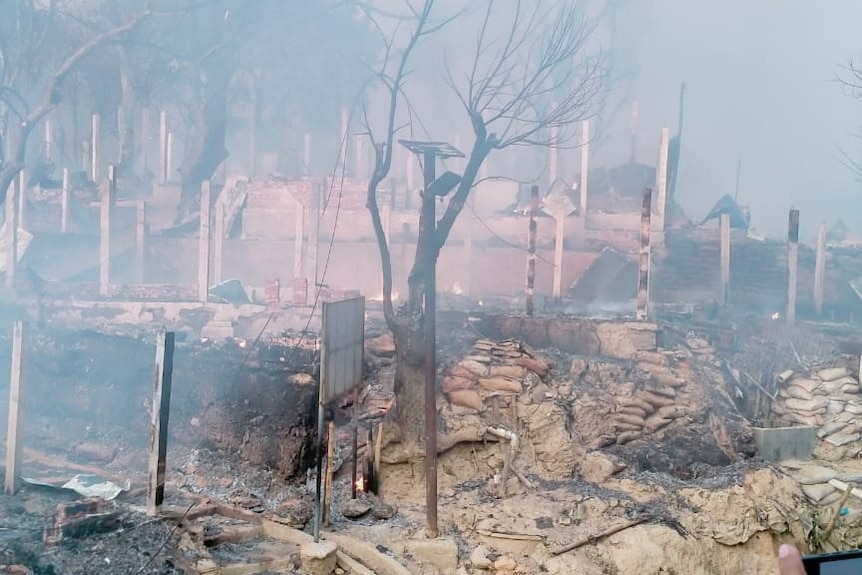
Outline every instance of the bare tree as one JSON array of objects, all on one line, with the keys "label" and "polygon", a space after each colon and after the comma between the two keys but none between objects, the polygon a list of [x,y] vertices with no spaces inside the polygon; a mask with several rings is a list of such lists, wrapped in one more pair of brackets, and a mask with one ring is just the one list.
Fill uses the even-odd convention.
[{"label": "bare tree", "polygon": [[[377,189],[389,174],[396,132],[397,109],[402,100],[409,59],[421,39],[451,21],[452,17],[434,26],[429,25],[435,0],[426,0],[422,9],[411,9],[412,30],[401,53],[396,55],[395,36],[389,40],[385,63],[377,75],[389,94],[385,136],[376,139],[372,128],[367,128],[377,156],[367,195],[367,207],[371,216],[382,264],[384,313],[395,340],[397,358],[395,415],[402,449],[391,451],[388,460],[397,461],[417,456],[424,427],[423,405],[424,367],[423,343],[424,301],[430,264],[435,266],[440,253],[477,180],[480,168],[492,152],[513,146],[568,146],[575,135],[577,123],[593,115],[605,85],[605,74],[600,55],[592,52],[588,45],[595,27],[585,18],[581,2],[560,0],[485,0],[483,16],[469,67],[462,74],[447,69],[447,85],[454,91],[472,127],[474,138],[459,185],[450,196],[444,214],[435,226],[427,225],[424,212],[420,216],[416,255],[408,277],[407,300],[396,310],[392,301],[393,283],[391,257],[379,211]],[[442,452],[471,436],[463,433],[438,438],[438,448]],[[556,129],[556,138],[551,139],[551,127]],[[388,69],[394,59],[394,71]]]},{"label": "bare tree", "polygon": [[[862,69],[858,68],[851,59],[846,65],[840,67],[840,71],[836,79],[850,97],[857,99],[862,99]],[[836,147],[838,154],[838,161],[853,174],[857,182],[862,182],[862,161],[856,159],[844,149],[840,142]],[[862,139],[862,135],[858,131],[850,134],[853,138]]]},{"label": "bare tree", "polygon": [[[4,86],[4,91],[0,94],[15,117],[15,128],[10,127],[6,132],[9,143],[9,154],[0,160],[0,203],[4,202],[10,185],[25,166],[28,139],[33,129],[50,113],[60,105],[64,96],[64,83],[78,64],[95,51],[105,45],[119,40],[133,31],[145,20],[154,14],[147,8],[115,27],[95,34],[65,58],[53,73],[39,105],[31,108],[26,98],[17,95],[14,89],[8,85]],[[53,17],[54,6],[52,2],[51,7]],[[30,49],[35,50],[35,45]]]}]

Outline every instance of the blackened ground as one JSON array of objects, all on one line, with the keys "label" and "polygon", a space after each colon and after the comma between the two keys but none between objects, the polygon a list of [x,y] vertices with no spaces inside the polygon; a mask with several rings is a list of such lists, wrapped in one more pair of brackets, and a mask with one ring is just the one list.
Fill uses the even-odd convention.
[{"label": "blackened ground", "polygon": [[[112,335],[90,331],[33,330],[25,342],[24,379],[22,386],[22,440],[26,446],[80,464],[123,471],[144,471],[150,437],[150,409],[155,371],[155,330],[145,335]],[[269,468],[283,481],[302,476],[311,462],[316,412],[316,385],[311,377],[294,373],[309,369],[312,358],[309,351],[286,349],[274,354],[272,348],[252,349],[234,341],[218,345],[196,341],[178,341],[174,359],[168,451],[204,448],[243,467]],[[6,435],[5,415],[8,408],[8,369],[0,369],[0,434]],[[10,353],[9,338],[0,338],[0,366],[9,365]]]}]

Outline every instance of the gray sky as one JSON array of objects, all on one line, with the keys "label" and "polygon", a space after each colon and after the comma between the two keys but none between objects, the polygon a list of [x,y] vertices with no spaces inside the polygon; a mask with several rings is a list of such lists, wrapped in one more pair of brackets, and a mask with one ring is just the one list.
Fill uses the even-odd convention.
[{"label": "gray sky", "polygon": [[[636,92],[640,107],[642,137],[643,161],[652,156],[662,124],[675,131],[679,85],[682,80],[688,84],[683,154],[679,188],[680,199],[690,216],[702,216],[721,195],[735,190],[737,157],[742,157],[741,202],[751,206],[754,226],[771,235],[785,234],[788,208],[800,208],[803,238],[812,238],[820,221],[841,218],[857,232],[862,232],[862,187],[837,160],[836,142],[862,159],[862,146],[848,134],[862,123],[859,112],[862,102],[851,99],[834,79],[838,66],[862,51],[858,22],[862,20],[862,3],[852,0],[821,2],[774,0],[706,2],[687,0],[650,0],[650,9],[642,10],[644,31],[637,41],[639,50]],[[624,133],[628,130],[628,118],[619,119],[617,131]]]}]

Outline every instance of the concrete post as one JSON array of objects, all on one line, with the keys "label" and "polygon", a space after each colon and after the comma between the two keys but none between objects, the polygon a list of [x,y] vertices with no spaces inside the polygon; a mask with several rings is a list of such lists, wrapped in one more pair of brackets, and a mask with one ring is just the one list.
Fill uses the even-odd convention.
[{"label": "concrete post", "polygon": [[360,134],[355,137],[355,155],[356,153],[354,173],[356,178],[361,180],[367,177],[367,158],[365,153],[364,136]]},{"label": "concrete post", "polygon": [[719,219],[720,237],[720,263],[721,267],[720,286],[720,300],[723,306],[729,304],[730,274],[730,235],[729,214],[721,214]]},{"label": "concrete post", "polygon": [[295,216],[295,223],[294,266],[294,279],[303,277],[303,258],[305,238],[305,207],[301,202],[297,202]]},{"label": "concrete post", "polygon": [[13,325],[11,360],[10,389],[10,396],[7,426],[5,471],[5,480],[4,484],[5,492],[13,495],[17,492],[21,482],[19,476],[23,449],[19,439],[21,424],[20,418],[23,357],[24,324],[17,320]]},{"label": "concrete post", "polygon": [[799,210],[795,209],[791,209],[789,213],[788,228],[788,280],[786,317],[787,325],[795,325],[797,296],[798,247],[800,215]]},{"label": "concrete post", "polygon": [[203,303],[208,302],[208,297],[210,282],[210,206],[211,186],[209,180],[202,183],[200,199],[200,216],[198,282],[198,300]]},{"label": "concrete post", "polygon": [[539,188],[536,184],[531,187],[530,204],[528,238],[528,253],[527,266],[526,289],[526,313],[528,317],[534,316],[534,297],[537,239],[537,216],[539,201]]},{"label": "concrete post", "polygon": [[564,252],[565,225],[566,217],[564,213],[559,213],[555,215],[556,222],[555,245],[554,274],[553,277],[553,296],[556,300],[560,300],[562,296],[562,279]]},{"label": "concrete post", "polygon": [[22,229],[26,229],[27,219],[27,192],[28,190],[26,172],[22,169],[19,173],[18,178],[18,188],[19,192],[17,198],[19,203],[18,210],[18,227]]},{"label": "concrete post", "polygon": [[223,265],[224,267],[224,245],[226,233],[226,219],[224,203],[217,199],[215,206],[214,239],[213,269],[212,274],[212,283],[216,285],[220,284],[224,278]]},{"label": "concrete post", "polygon": [[53,139],[52,124],[50,119],[46,119],[45,124],[45,157],[46,161],[51,162],[53,159]]},{"label": "concrete post", "polygon": [[100,118],[99,114],[93,114],[92,117],[91,154],[91,180],[94,182],[100,182],[100,139],[101,133],[100,122]]},{"label": "concrete post", "polygon": [[582,141],[580,153],[580,196],[579,213],[582,218],[585,218],[588,207],[588,183],[589,161],[589,141],[590,129],[588,120],[582,121]]},{"label": "concrete post", "polygon": [[136,282],[140,285],[145,284],[145,269],[146,251],[145,247],[146,235],[146,202],[142,200],[136,204]]},{"label": "concrete post", "polygon": [[319,289],[318,266],[318,252],[320,229],[320,203],[322,190],[320,183],[316,182],[312,188],[308,213],[309,224],[308,243],[308,268],[306,271],[310,280],[310,286],[313,290],[310,295],[312,302],[316,298],[317,290]]},{"label": "concrete post", "polygon": [[171,180],[173,173],[173,156],[174,138],[174,134],[172,131],[168,131],[167,136],[166,147],[165,170],[165,183],[167,183]]},{"label": "concrete post", "polygon": [[303,173],[306,177],[311,175],[311,136],[308,132],[304,136],[303,166]]},{"label": "concrete post", "polygon": [[651,255],[651,222],[652,188],[648,188],[644,190],[641,218],[641,233],[639,267],[637,298],[637,312],[636,316],[639,321],[646,321],[649,316],[649,298]]},{"label": "concrete post", "polygon": [[148,107],[144,107],[141,112],[141,120],[140,139],[139,150],[141,161],[142,174],[146,175],[149,168],[148,164],[149,158],[149,149],[150,126],[149,109]]},{"label": "concrete post", "polygon": [[100,212],[100,274],[99,289],[101,297],[107,297],[110,293],[111,240],[112,206],[115,197],[116,175],[114,166],[109,166],[107,179],[103,183],[101,187]]},{"label": "concrete post", "polygon": [[[554,184],[554,183],[558,178],[558,127],[556,124],[552,124],[550,128],[549,166],[549,186]],[[556,108],[557,104],[555,102],[551,107]]]},{"label": "concrete post", "polygon": [[68,233],[69,216],[70,204],[69,205],[70,193],[70,172],[68,168],[64,168],[63,170],[61,194],[61,233]]},{"label": "concrete post", "polygon": [[166,111],[162,110],[160,114],[160,142],[159,177],[159,181],[161,185],[166,185],[168,177],[168,164],[167,160],[168,156],[168,139],[167,118]]},{"label": "concrete post", "polygon": [[6,220],[5,227],[6,235],[5,239],[6,245],[6,282],[6,286],[12,288],[14,284],[17,262],[18,234],[18,217],[17,182],[12,181],[9,186],[7,193],[5,216]]},{"label": "concrete post", "polygon": [[823,309],[824,288],[826,265],[826,227],[824,222],[819,228],[817,238],[814,285],[814,303],[815,311],[818,317],[822,317]]},{"label": "concrete post", "polygon": [[669,129],[664,127],[661,131],[658,162],[657,166],[656,183],[657,198],[656,201],[656,213],[658,220],[653,227],[658,232],[664,231],[665,227],[665,219],[667,195],[667,170],[669,146]]}]

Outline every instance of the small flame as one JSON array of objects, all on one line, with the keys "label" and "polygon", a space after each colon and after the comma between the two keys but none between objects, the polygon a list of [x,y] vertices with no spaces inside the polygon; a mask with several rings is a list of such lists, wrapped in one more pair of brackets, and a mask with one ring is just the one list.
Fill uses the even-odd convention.
[{"label": "small flame", "polygon": [[775,321],[779,320],[781,317],[781,316],[780,312],[776,312],[771,315],[771,319]]},{"label": "small flame", "polygon": [[364,492],[364,479],[363,477],[359,477],[356,481],[355,485],[356,487],[357,492]]},{"label": "small flame", "polygon": [[483,300],[479,300],[478,303],[478,304],[480,307],[484,306],[484,304]]},{"label": "small flame", "polygon": [[453,285],[452,289],[452,293],[456,295],[461,295],[463,292],[460,282],[455,282]]}]

